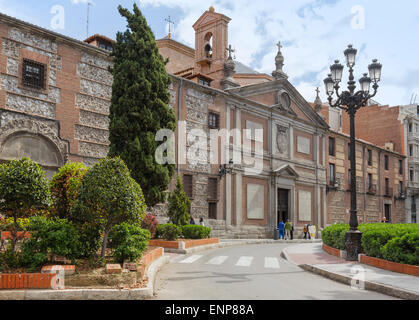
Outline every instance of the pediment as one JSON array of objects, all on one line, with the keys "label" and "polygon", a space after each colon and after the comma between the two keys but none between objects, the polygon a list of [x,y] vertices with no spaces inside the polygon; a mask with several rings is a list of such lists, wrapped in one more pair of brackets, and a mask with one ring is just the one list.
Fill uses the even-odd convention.
[{"label": "pediment", "polygon": [[289,165],[284,165],[275,170],[274,171],[275,175],[293,179],[297,179],[299,176],[299,174]]},{"label": "pediment", "polygon": [[205,11],[201,16],[195,23],[192,27],[196,30],[203,26],[208,25],[206,24],[211,24],[217,21],[225,19],[227,23],[228,22],[232,20],[231,19],[224,15],[215,12]]}]

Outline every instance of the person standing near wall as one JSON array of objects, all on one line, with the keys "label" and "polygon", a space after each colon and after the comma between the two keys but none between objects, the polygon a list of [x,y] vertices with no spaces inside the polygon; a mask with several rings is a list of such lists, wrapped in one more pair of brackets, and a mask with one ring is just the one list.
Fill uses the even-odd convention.
[{"label": "person standing near wall", "polygon": [[291,238],[291,227],[292,227],[290,222],[288,219],[287,222],[285,224],[285,236],[286,240],[290,240]]},{"label": "person standing near wall", "polygon": [[278,223],[279,234],[279,238],[280,240],[282,236],[282,239],[284,239],[285,231],[285,225],[283,221],[280,221],[279,225]]}]

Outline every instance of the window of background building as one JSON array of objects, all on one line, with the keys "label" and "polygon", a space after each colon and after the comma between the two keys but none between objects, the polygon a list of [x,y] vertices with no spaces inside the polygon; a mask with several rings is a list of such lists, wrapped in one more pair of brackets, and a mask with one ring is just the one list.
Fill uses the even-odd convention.
[{"label": "window of background building", "polygon": [[210,129],[219,129],[219,116],[218,114],[212,113],[210,111],[209,116],[209,124],[208,124]]},{"label": "window of background building", "polygon": [[399,183],[399,192],[400,194],[403,193],[403,183],[401,180]]},{"label": "window of background building", "polygon": [[385,170],[389,170],[389,158],[386,154],[384,157]]},{"label": "window of background building", "polygon": [[45,89],[45,65],[31,60],[23,59],[22,76],[22,85],[29,87],[36,89]]},{"label": "window of background building", "polygon": [[368,166],[372,166],[372,150],[368,150]]},{"label": "window of background building", "polygon": [[211,200],[218,200],[218,179],[216,178],[209,178],[208,181],[208,199]]},{"label": "window of background building", "polygon": [[413,145],[409,145],[409,156],[412,157],[413,157]]},{"label": "window of background building", "polygon": [[399,174],[403,174],[403,160],[399,160]]},{"label": "window of background building", "polygon": [[385,178],[385,194],[388,195],[390,194],[389,185],[389,179],[387,178]]},{"label": "window of background building", "polygon": [[412,133],[413,131],[413,124],[411,123],[409,123],[408,128],[409,133]]},{"label": "window of background building", "polygon": [[188,197],[189,198],[193,198],[193,179],[192,175],[188,175],[187,174],[183,175],[183,185],[185,193]]},{"label": "window of background building", "polygon": [[414,171],[412,170],[410,170],[410,181],[413,182],[414,180]]},{"label": "window of background building", "polygon": [[200,77],[198,77],[198,83],[202,85],[210,87],[211,81],[207,79]]},{"label": "window of background building", "polygon": [[372,174],[368,174],[368,190],[371,191],[372,189]]},{"label": "window of background building", "polygon": [[331,156],[335,156],[335,138],[329,137],[329,155]]},{"label": "window of background building", "polygon": [[209,211],[208,213],[209,219],[215,219],[213,220],[217,219],[217,203],[215,202],[210,202],[209,205]]},{"label": "window of background building", "polygon": [[335,179],[336,181],[335,175],[336,173],[335,168],[335,164],[329,164],[329,185],[331,186],[335,186]]}]

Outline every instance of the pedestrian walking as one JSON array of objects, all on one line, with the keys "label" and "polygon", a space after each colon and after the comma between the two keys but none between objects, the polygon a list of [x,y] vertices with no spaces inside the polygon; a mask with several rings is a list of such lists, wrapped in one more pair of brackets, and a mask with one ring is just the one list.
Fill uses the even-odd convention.
[{"label": "pedestrian walking", "polygon": [[195,221],[193,217],[191,215],[189,224],[191,225],[195,225]]},{"label": "pedestrian walking", "polygon": [[280,240],[282,236],[282,239],[284,239],[285,233],[285,223],[282,221],[280,221],[279,225],[278,223],[279,234],[279,238]]},{"label": "pedestrian walking", "polygon": [[287,222],[285,224],[285,238],[286,240],[290,240],[291,236],[291,228],[292,226],[289,220],[287,220]]},{"label": "pedestrian walking", "polygon": [[311,238],[309,231],[310,224],[306,224],[305,226],[304,224],[304,239],[307,239],[307,235],[308,235],[308,239],[312,239]]},{"label": "pedestrian walking", "polygon": [[201,216],[199,223],[201,226],[205,226],[203,218]]}]

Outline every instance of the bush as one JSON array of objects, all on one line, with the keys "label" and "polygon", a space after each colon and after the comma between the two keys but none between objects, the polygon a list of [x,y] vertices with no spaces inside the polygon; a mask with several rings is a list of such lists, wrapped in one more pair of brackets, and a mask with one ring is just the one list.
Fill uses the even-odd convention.
[{"label": "bush", "polygon": [[101,227],[104,233],[102,243],[101,258],[104,258],[106,250],[108,237],[110,231],[112,227],[123,222],[127,222],[140,223],[145,214],[146,206],[141,188],[137,182],[131,177],[130,172],[124,162],[119,158],[105,158],[93,166],[85,175],[80,186],[79,193],[73,210],[75,215],[80,219],[97,225]]},{"label": "bush", "polygon": [[59,170],[53,177],[50,182],[50,188],[52,200],[52,208],[51,213],[56,216],[62,219],[66,218],[70,219],[71,210],[74,206],[82,179],[88,169],[81,163],[75,163],[69,162],[59,169]]},{"label": "bush", "polygon": [[21,251],[20,264],[23,266],[27,266],[33,269],[38,268],[48,261],[49,254],[62,256],[72,260],[73,262],[79,255],[80,242],[79,241],[79,235],[76,228],[72,223],[65,219],[60,219],[56,218],[52,219],[48,219],[44,217],[32,217],[28,228],[31,232],[32,236],[30,239],[25,239],[22,244]]},{"label": "bush", "polygon": [[323,242],[324,243],[329,246],[337,249],[344,250],[345,250],[346,245],[345,244],[345,236],[349,229],[349,225],[345,224],[335,224],[324,229],[321,234]]},{"label": "bush", "polygon": [[0,213],[8,217],[13,218],[12,239],[11,251],[14,252],[16,243],[16,234],[18,230],[17,218],[26,218],[29,214],[30,210],[37,209],[44,209],[48,207],[50,202],[50,198],[48,182],[42,169],[33,161],[27,158],[19,160],[13,160],[6,164],[0,165],[0,200]]},{"label": "bush", "polygon": [[150,230],[149,231],[151,235],[151,238],[155,238],[157,230],[157,228],[159,224],[156,217],[155,216],[151,214],[147,214],[143,220],[142,219],[141,226],[144,229]]},{"label": "bush", "polygon": [[185,239],[202,239],[209,238],[211,233],[211,228],[206,227],[199,225],[186,225],[182,227],[182,234]]},{"label": "bush", "polygon": [[190,200],[186,195],[184,191],[182,183],[178,175],[176,186],[174,191],[170,193],[168,200],[168,215],[171,223],[175,224],[179,226],[183,226],[188,224],[190,220],[189,209],[190,211]]},{"label": "bush", "polygon": [[176,240],[180,237],[182,233],[182,229],[178,226],[173,224],[162,224],[158,226],[157,231],[157,236],[165,240],[171,241]]},{"label": "bush", "polygon": [[396,237],[391,240],[387,242],[385,246],[381,248],[381,254],[384,259],[395,262],[413,265],[419,265],[419,233],[410,233],[404,235],[400,237]]},{"label": "bush", "polygon": [[[419,265],[419,224],[389,224],[379,223],[377,224],[363,224],[359,225],[359,230],[363,233],[361,241],[362,252],[368,256],[379,258],[395,262]],[[349,229],[349,225],[343,224],[333,225],[324,229],[322,233],[322,239],[325,244],[338,249],[345,250],[345,234]]]},{"label": "bush", "polygon": [[121,223],[121,224],[114,226],[110,234],[110,238],[114,249],[113,254],[114,257],[117,262],[122,263],[127,260],[134,261],[142,257],[143,253],[146,251],[150,238],[150,232],[147,230],[141,228],[137,225],[130,224],[126,223]]},{"label": "bush", "polygon": [[80,258],[89,258],[94,256],[98,251],[101,245],[102,229],[100,225],[92,223],[86,223],[82,224],[75,224],[79,234],[79,240],[80,244],[79,255]]}]

